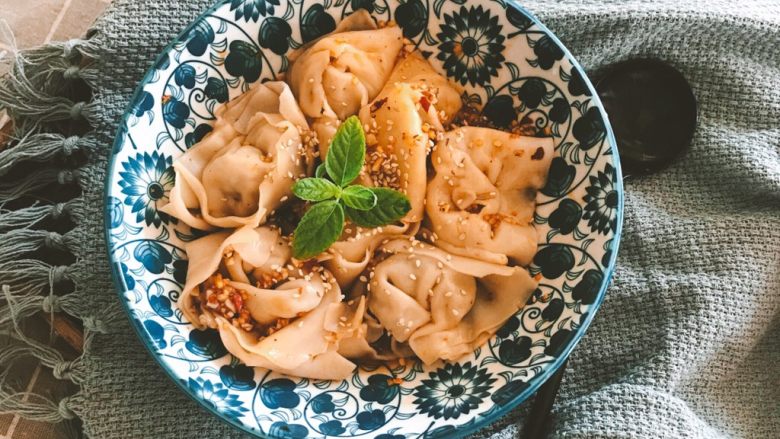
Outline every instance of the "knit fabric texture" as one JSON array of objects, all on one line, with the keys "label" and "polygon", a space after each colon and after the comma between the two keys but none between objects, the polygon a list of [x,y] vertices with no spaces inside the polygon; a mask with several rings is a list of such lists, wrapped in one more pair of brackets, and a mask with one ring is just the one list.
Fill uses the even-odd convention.
[{"label": "knit fabric texture", "polygon": [[[625,180],[625,225],[613,282],[593,324],[572,354],[551,416],[550,438],[777,438],[780,431],[780,122],[780,3],[770,0],[680,2],[676,1],[539,0],[521,2],[558,36],[593,78],[613,63],[633,58],[659,58],[678,68],[690,82],[699,103],[698,127],[690,150],[667,169],[650,176]],[[5,307],[21,317],[53,307],[85,321],[86,352],[61,375],[79,384],[82,391],[63,401],[28,400],[15,406],[0,401],[0,408],[51,421],[79,417],[89,438],[242,437],[241,433],[209,414],[174,385],[137,339],[111,282],[104,240],[104,181],[116,128],[134,90],[165,45],[213,2],[209,0],[116,0],[88,34],[88,38],[29,52],[24,78],[13,77],[0,92],[0,102],[19,120],[17,129],[35,131],[40,126],[74,118],[85,118],[92,128],[76,138],[56,137],[56,144],[82,144],[86,158],[72,169],[66,161],[51,160],[37,167],[33,177],[0,183],[0,196],[11,200],[45,184],[76,183],[82,193],[64,204],[26,207],[23,215],[1,211],[2,245],[31,241],[29,252],[52,245],[75,255],[75,262],[58,272],[76,284],[74,292],[55,299],[45,298],[58,267],[40,267],[44,287],[30,293],[27,277],[13,274],[36,259],[11,260],[1,255],[0,283],[4,285]],[[79,76],[92,90],[91,100],[83,104],[37,91],[44,83],[37,71]],[[532,399],[474,437],[518,438]],[[57,211],[69,213],[75,228],[61,234],[27,229],[27,223]],[[32,355],[45,357],[53,368],[62,362],[55,351],[30,347]],[[14,146],[33,148],[47,138]]]}]

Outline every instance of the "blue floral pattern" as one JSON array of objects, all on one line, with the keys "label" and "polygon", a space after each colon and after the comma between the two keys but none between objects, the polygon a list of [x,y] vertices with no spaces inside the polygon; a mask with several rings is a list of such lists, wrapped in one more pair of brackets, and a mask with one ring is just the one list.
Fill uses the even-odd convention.
[{"label": "blue floral pattern", "polygon": [[222,384],[212,382],[200,377],[188,379],[187,385],[195,395],[221,413],[230,418],[239,418],[249,411],[243,404],[238,395],[230,393],[229,389],[225,388]]},{"label": "blue floral pattern", "polygon": [[146,225],[153,225],[158,227],[163,223],[167,224],[174,219],[158,210],[159,204],[168,199],[168,195],[174,184],[174,175],[171,157],[155,151],[151,153],[139,153],[134,157],[129,157],[127,161],[122,163],[123,171],[119,172],[121,192],[125,196],[124,203],[130,207],[130,212],[135,213],[137,222],[144,221]]},{"label": "blue floral pattern", "polygon": [[422,380],[421,384],[415,388],[414,396],[418,397],[414,401],[421,413],[425,413],[434,418],[455,419],[478,407],[490,393],[491,385],[496,381],[486,369],[479,368],[468,362],[462,365],[458,363],[448,363],[443,367],[429,374],[429,379]]},{"label": "blue floral pattern", "polygon": [[[614,143],[607,120],[587,78],[558,40],[525,12],[499,0],[473,3],[459,0],[223,0],[195,21],[168,49],[145,77],[118,130],[108,188],[105,223],[116,286],[135,326],[157,360],[199,403],[248,433],[274,438],[334,437],[394,439],[450,437],[488,424],[534,392],[545,372],[559,364],[570,347],[582,335],[603,297],[618,247],[622,215],[622,182]],[[523,309],[504,323],[487,343],[457,362],[431,366],[412,361],[404,365],[363,365],[350,378],[339,381],[308,380],[246,366],[227,352],[216,330],[198,330],[183,318],[178,302],[188,267],[184,245],[203,235],[159,211],[174,185],[173,161],[209,133],[220,105],[244,93],[253,83],[276,79],[288,69],[292,52],[333,30],[341,19],[359,9],[368,11],[379,21],[393,20],[435,68],[463,87],[463,99],[482,108],[482,115],[496,128],[522,128],[527,135],[551,137],[556,147],[547,182],[539,192],[533,222],[539,233],[539,248],[528,271],[540,282]]]},{"label": "blue floral pattern", "polygon": [[444,14],[444,20],[438,37],[441,42],[438,47],[440,51],[437,58],[445,63],[443,67],[449,76],[462,84],[483,85],[489,81],[491,76],[498,76],[497,72],[505,58],[503,54],[505,47],[502,43],[506,39],[501,33],[503,26],[498,23],[498,16],[493,16],[481,6],[468,8],[462,6],[460,11],[449,14]]},{"label": "blue floral pattern", "polygon": [[583,218],[588,220],[588,224],[592,231],[597,231],[603,234],[607,234],[610,230],[614,230],[616,226],[618,204],[620,195],[615,186],[616,173],[611,165],[607,163],[604,170],[597,172],[596,176],[592,175],[589,178],[590,185],[586,189],[587,194],[582,199],[587,203],[584,208],[585,212]]},{"label": "blue floral pattern", "polygon": [[230,10],[235,12],[235,19],[240,20],[242,19],[246,21],[250,20],[257,22],[260,16],[273,15],[274,13],[274,7],[280,5],[280,0],[230,0]]}]

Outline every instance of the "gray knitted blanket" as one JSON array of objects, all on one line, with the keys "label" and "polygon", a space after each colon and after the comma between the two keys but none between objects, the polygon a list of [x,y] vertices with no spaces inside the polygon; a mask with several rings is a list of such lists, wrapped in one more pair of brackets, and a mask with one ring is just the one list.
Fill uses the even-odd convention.
[{"label": "gray knitted blanket", "polygon": [[[777,438],[780,433],[780,105],[780,4],[773,0],[680,2],[676,1],[540,0],[522,2],[558,35],[592,76],[611,63],[634,57],[657,57],[679,68],[689,80],[699,101],[699,126],[690,151],[669,169],[650,177],[627,180],[624,235],[613,283],[589,332],[572,355],[553,413],[552,438]],[[208,5],[211,0],[117,0],[84,39],[35,49],[20,55],[15,70],[0,87],[0,103],[16,120],[15,140],[0,155],[0,328],[17,341],[0,349],[2,371],[18,357],[32,355],[81,388],[77,394],[59,401],[22,393],[5,379],[0,388],[0,410],[50,422],[80,418],[86,435],[97,438],[154,437],[232,437],[240,434],[207,413],[176,388],[143,348],[122,312],[110,276],[103,235],[104,179],[115,128],[136,85],[162,48]],[[83,320],[86,338],[83,357],[67,362],[59,351],[26,337],[23,322],[40,312],[63,312]],[[529,403],[477,436],[516,437]]]}]

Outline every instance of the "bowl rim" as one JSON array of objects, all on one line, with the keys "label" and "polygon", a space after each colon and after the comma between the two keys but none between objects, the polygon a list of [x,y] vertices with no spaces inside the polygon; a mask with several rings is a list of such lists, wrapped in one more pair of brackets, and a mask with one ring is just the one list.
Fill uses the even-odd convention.
[{"label": "bowl rim", "polygon": [[[596,299],[586,317],[562,351],[559,356],[540,373],[529,380],[526,388],[498,409],[469,426],[456,428],[451,434],[453,438],[462,438],[485,428],[502,418],[536,392],[564,363],[586,332],[605,297],[614,272],[622,233],[624,214],[624,191],[622,171],[616,139],[607,114],[593,84],[582,66],[560,39],[532,13],[520,4],[519,0],[504,0],[507,8],[514,8],[528,17],[530,21],[549,37],[561,48],[564,56],[580,74],[604,122],[606,137],[611,147],[618,203],[616,210],[616,225],[612,242],[612,251],[608,264],[604,267],[605,274]],[[223,1],[215,0],[213,4],[196,17],[161,50],[134,90],[116,127],[115,135],[107,165],[107,174],[104,185],[103,209],[104,237],[112,283],[127,317],[137,336],[155,362],[181,390],[185,394],[221,421],[241,431],[262,439],[279,439],[274,436],[249,427],[233,418],[226,417],[213,406],[208,404],[201,398],[197,398],[180,378],[157,353],[148,336],[132,319],[132,310],[123,296],[124,292],[119,276],[115,269],[115,262],[110,249],[112,241],[109,228],[105,225],[110,224],[111,206],[109,202],[110,190],[113,185],[118,148],[123,142],[123,129],[127,124],[133,104],[137,100],[154,71],[154,67],[167,57],[174,44],[188,34],[203,17],[225,5]]]}]

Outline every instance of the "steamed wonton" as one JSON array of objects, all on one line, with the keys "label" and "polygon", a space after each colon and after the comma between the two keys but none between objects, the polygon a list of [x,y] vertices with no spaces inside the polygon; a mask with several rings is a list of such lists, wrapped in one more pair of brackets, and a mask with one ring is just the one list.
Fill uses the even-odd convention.
[{"label": "steamed wonton", "polygon": [[376,264],[369,280],[368,308],[396,342],[405,343],[427,365],[440,359],[454,361],[471,352],[489,338],[510,317],[523,307],[536,285],[525,268],[493,264],[450,254],[440,249],[415,241],[401,239],[387,242],[380,250],[391,255]]},{"label": "steamed wonton", "polygon": [[178,303],[185,317],[197,327],[217,329],[227,350],[248,366],[258,366],[297,376],[321,379],[341,379],[351,373],[356,366],[339,353],[340,340],[354,336],[361,327],[365,307],[363,299],[343,304],[341,290],[329,272],[316,265],[293,263],[288,239],[281,237],[277,229],[244,227],[232,233],[228,231],[214,233],[189,243],[186,248],[190,260],[186,284]]},{"label": "steamed wonton", "polygon": [[212,132],[175,161],[176,182],[170,194],[170,202],[159,209],[197,229],[206,230],[221,227],[257,226],[263,222],[268,213],[276,208],[284,198],[290,195],[290,188],[294,180],[305,172],[307,155],[304,139],[308,130],[307,122],[297,105],[288,86],[281,81],[253,85],[249,91],[219,109]]},{"label": "steamed wonton", "polygon": [[427,187],[426,211],[434,232],[439,237],[435,244],[452,253],[465,255],[499,264],[506,264],[509,259],[520,265],[528,265],[536,251],[537,237],[532,221],[535,208],[536,191],[544,187],[553,154],[553,138],[524,137],[488,128],[462,127],[445,134],[431,157],[436,174]]},{"label": "steamed wonton", "polygon": [[367,149],[366,166],[360,182],[367,185],[389,187],[404,192],[410,200],[412,208],[402,221],[409,223],[419,222],[423,217],[426,182],[426,158],[447,123],[461,107],[460,93],[448,83],[445,77],[435,72],[428,62],[415,53],[406,54],[397,64],[388,82],[373,102],[360,110],[360,119],[366,129]]},{"label": "steamed wonton", "polygon": [[392,69],[403,42],[401,28],[394,26],[378,29],[368,13],[363,10],[359,10],[343,20],[335,32],[320,39],[297,56],[289,70],[288,81],[305,115],[313,119],[313,128],[317,132],[323,158],[339,124],[348,117],[355,114],[378,94],[390,75]]}]

